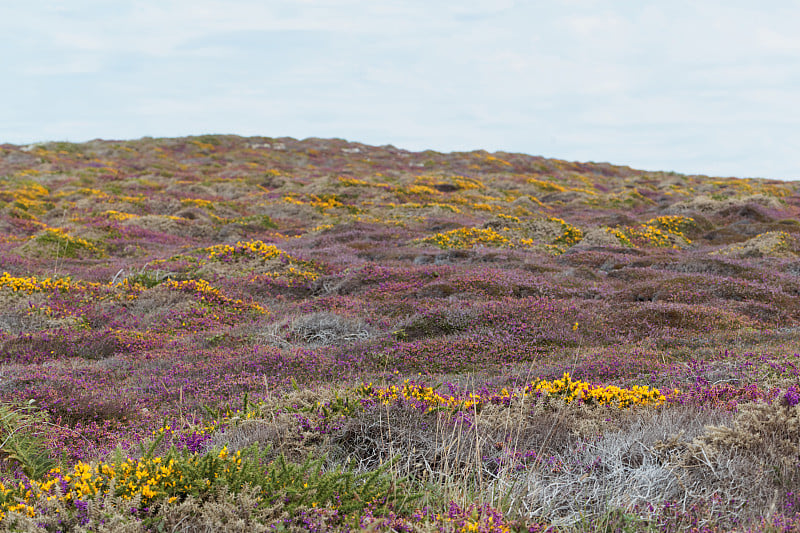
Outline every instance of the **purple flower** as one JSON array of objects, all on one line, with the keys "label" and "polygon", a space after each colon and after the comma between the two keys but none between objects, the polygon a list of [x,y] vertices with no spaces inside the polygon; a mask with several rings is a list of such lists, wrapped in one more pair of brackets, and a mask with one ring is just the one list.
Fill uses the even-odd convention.
[{"label": "purple flower", "polygon": [[793,407],[799,403],[800,403],[800,388],[796,385],[792,385],[788,387],[786,392],[783,397],[783,400],[788,407]]}]

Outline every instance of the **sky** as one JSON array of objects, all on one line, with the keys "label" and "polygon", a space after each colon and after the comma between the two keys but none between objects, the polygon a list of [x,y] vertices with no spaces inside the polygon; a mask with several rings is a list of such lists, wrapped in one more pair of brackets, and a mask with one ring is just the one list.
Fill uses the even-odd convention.
[{"label": "sky", "polygon": [[724,176],[800,179],[800,1],[682,0],[486,0],[134,0],[27,0],[0,4],[0,143],[24,144],[47,141],[83,142],[92,139],[128,139],[221,133],[248,136],[338,138],[375,145],[389,144],[410,150],[519,152],[576,161],[605,161],[641,169]]}]

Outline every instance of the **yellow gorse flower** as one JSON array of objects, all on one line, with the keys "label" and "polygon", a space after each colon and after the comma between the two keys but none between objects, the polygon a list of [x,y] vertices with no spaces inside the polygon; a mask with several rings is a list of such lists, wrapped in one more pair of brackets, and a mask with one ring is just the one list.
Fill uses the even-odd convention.
[{"label": "yellow gorse flower", "polygon": [[219,305],[237,310],[248,310],[255,311],[261,314],[268,314],[268,311],[258,304],[245,302],[240,299],[232,299],[225,296],[216,288],[210,285],[207,280],[197,279],[178,281],[170,280],[165,281],[165,286],[174,290],[191,293],[200,297],[201,302],[210,305]]},{"label": "yellow gorse flower", "polygon": [[[187,494],[196,489],[209,487],[210,480],[201,478],[188,478],[177,463],[172,459],[166,460],[160,456],[135,460],[129,458],[117,464],[104,462],[88,463],[79,461],[63,477],[60,468],[52,469],[43,480],[29,480],[27,485],[22,482],[16,490],[8,489],[0,482],[0,513],[0,520],[9,512],[22,512],[31,517],[35,517],[34,501],[41,497],[51,500],[55,498],[65,502],[71,502],[113,492],[118,497],[128,500],[140,495],[143,505],[157,498],[169,496],[169,501],[174,502],[183,494]],[[217,474],[234,474],[242,468],[241,451],[231,453],[224,447],[216,456],[220,469]],[[183,467],[194,470],[203,457],[198,455],[189,458]],[[9,497],[13,492],[14,498]]]},{"label": "yellow gorse flower", "polygon": [[0,278],[0,289],[9,289],[14,292],[24,292],[28,294],[32,294],[36,292],[43,292],[56,290],[64,293],[77,286],[68,278],[49,278],[39,279],[36,277],[17,277],[11,276],[8,272],[4,272]]},{"label": "yellow gorse flower", "polygon": [[384,405],[389,405],[397,401],[413,402],[423,406],[427,412],[438,409],[457,410],[477,409],[487,403],[505,403],[512,400],[535,396],[544,395],[563,399],[567,404],[577,400],[588,405],[607,405],[625,409],[636,406],[660,407],[667,399],[658,389],[645,386],[634,386],[629,389],[612,385],[606,386],[596,386],[580,380],[574,380],[566,371],[561,379],[553,380],[541,380],[528,385],[523,391],[511,393],[505,387],[498,392],[480,394],[472,392],[463,396],[443,395],[431,387],[405,380],[401,386],[391,385],[385,388],[374,388],[371,383],[362,386],[356,391],[363,396],[374,398]]},{"label": "yellow gorse flower", "polygon": [[291,279],[297,279],[305,281],[314,281],[319,275],[312,270],[313,263],[298,259],[273,245],[267,244],[259,240],[252,241],[240,241],[233,245],[217,245],[202,249],[207,255],[207,260],[218,261],[234,261],[240,259],[257,259],[263,261],[279,258],[284,263],[288,265],[288,269],[282,272],[269,273],[263,274],[272,277],[287,276]]},{"label": "yellow gorse flower", "polygon": [[418,242],[433,244],[443,249],[452,248],[468,248],[479,245],[498,246],[506,246],[510,244],[510,240],[491,228],[459,228],[443,233],[438,233],[426,238],[420,239]]}]

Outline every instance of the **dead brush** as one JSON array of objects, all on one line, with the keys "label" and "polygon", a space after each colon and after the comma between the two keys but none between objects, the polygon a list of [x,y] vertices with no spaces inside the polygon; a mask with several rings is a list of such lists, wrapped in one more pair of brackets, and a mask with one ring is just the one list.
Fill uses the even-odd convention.
[{"label": "dead brush", "polygon": [[771,471],[776,489],[780,492],[797,492],[800,486],[800,404],[790,405],[784,400],[770,404],[762,403],[752,403],[741,406],[731,425],[709,426],[706,433],[695,440],[695,445],[710,454],[724,453],[730,449],[748,455],[753,463],[766,471]]},{"label": "dead brush", "polygon": [[362,411],[332,436],[329,443],[331,459],[337,462],[356,462],[361,470],[368,471],[394,460],[392,472],[399,479],[409,479],[423,487],[433,505],[447,500],[466,505],[478,501],[494,505],[502,504],[507,495],[496,490],[498,479],[506,477],[524,463],[531,450],[540,455],[561,450],[574,439],[569,419],[554,411],[530,411],[532,404],[530,398],[520,398],[509,406],[485,405],[480,409],[458,411],[442,410],[424,411],[414,406],[398,404],[384,405]]},{"label": "dead brush", "polygon": [[605,431],[593,438],[575,438],[559,450],[552,449],[527,468],[515,471],[510,470],[495,479],[490,490],[497,495],[504,495],[505,507],[510,515],[547,520],[556,526],[569,527],[600,521],[611,512],[621,511],[646,520],[657,520],[661,505],[668,502],[676,503],[685,512],[692,508],[705,508],[705,514],[698,519],[718,523],[735,524],[744,517],[768,507],[773,494],[764,471],[755,465],[747,455],[734,451],[711,455],[691,446],[691,440],[703,433],[705,425],[722,421],[721,415],[710,412],[699,417],[689,409],[665,409],[655,413],[645,412],[622,421],[620,429]]},{"label": "dead brush", "polygon": [[474,425],[474,420],[466,413],[456,414],[441,412],[426,413],[412,407],[400,406],[384,406],[365,411],[345,425],[330,441],[330,459],[340,463],[355,463],[360,471],[371,471],[394,460],[391,471],[396,479],[407,479],[424,488],[432,503],[449,499],[464,504],[471,502],[470,498],[481,494],[482,481],[495,475],[485,459],[499,454],[495,445],[499,435],[483,432]]},{"label": "dead brush", "polygon": [[298,346],[315,347],[334,345],[349,344],[370,339],[375,335],[374,328],[361,319],[342,315],[326,311],[322,311],[288,318],[265,327],[256,335],[257,341],[268,344],[286,348]]}]

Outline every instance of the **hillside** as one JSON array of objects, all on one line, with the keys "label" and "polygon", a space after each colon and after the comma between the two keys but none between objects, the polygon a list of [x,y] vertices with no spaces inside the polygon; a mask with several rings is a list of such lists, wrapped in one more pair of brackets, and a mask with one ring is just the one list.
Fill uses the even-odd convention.
[{"label": "hillside", "polygon": [[207,135],[187,138],[0,146],[0,403],[5,442],[0,446],[6,491],[0,498],[4,528],[34,531],[94,531],[317,530],[572,531],[595,529],[637,531],[800,531],[800,219],[800,183],[649,172],[603,163],[579,163],[505,152],[417,152],[332,140]]}]

